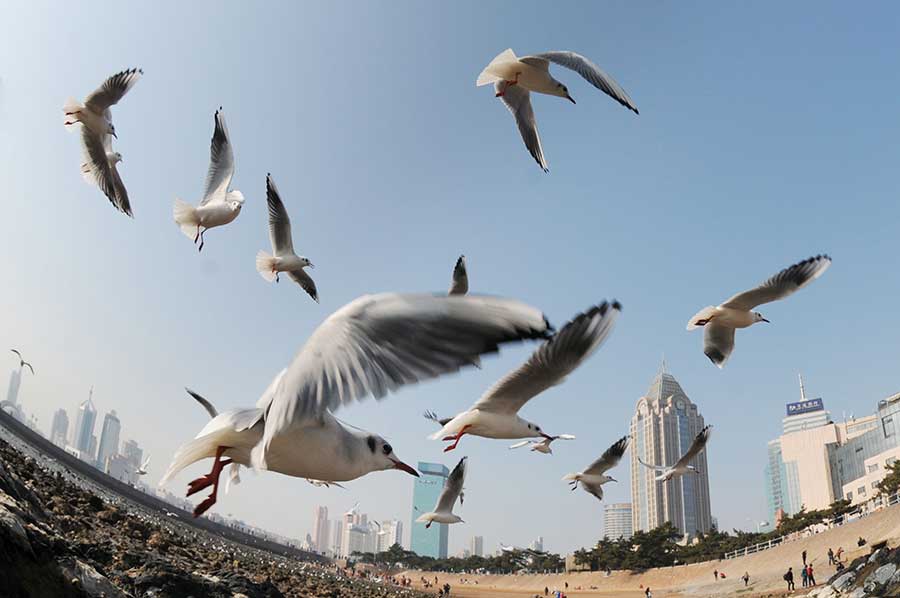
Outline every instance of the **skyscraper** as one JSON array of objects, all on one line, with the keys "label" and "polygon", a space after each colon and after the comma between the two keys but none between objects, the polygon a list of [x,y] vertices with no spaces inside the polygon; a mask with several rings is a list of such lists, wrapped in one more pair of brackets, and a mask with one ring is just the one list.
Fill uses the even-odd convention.
[{"label": "skyscraper", "polygon": [[442,490],[445,481],[449,474],[449,469],[444,465],[435,463],[419,462],[418,467],[421,476],[414,479],[413,505],[410,549],[421,556],[430,556],[434,558],[446,558],[448,554],[448,524],[433,523],[430,528],[426,528],[424,523],[415,522],[419,515],[431,511],[436,504]]},{"label": "skyscraper", "polygon": [[383,552],[387,550],[395,544],[402,545],[402,523],[398,520],[390,520],[383,523],[378,534],[378,539],[377,548],[378,552]]},{"label": "skyscraper", "polygon": [[114,409],[105,415],[101,433],[97,457],[97,462],[100,469],[105,471],[106,467],[106,459],[119,453],[119,441],[121,424]]},{"label": "skyscraper", "polygon": [[538,536],[538,538],[531,542],[528,549],[539,552],[544,552],[543,543],[543,536]]},{"label": "skyscraper", "polygon": [[54,413],[51,426],[50,440],[58,446],[64,448],[67,443],[69,418],[65,410],[61,408]]},{"label": "skyscraper", "polygon": [[136,441],[129,439],[122,444],[121,454],[127,460],[128,476],[128,480],[122,480],[132,484],[137,482],[136,469],[142,464],[143,452]]},{"label": "skyscraper", "polygon": [[9,382],[7,396],[7,400],[13,408],[17,405],[18,395],[21,382],[21,368],[15,369],[11,372]]},{"label": "skyscraper", "polygon": [[633,535],[632,520],[632,507],[631,503],[613,503],[604,505],[604,536],[612,540],[621,538],[628,539]]},{"label": "skyscraper", "polygon": [[91,445],[96,417],[96,410],[92,401],[93,387],[87,400],[81,403],[77,412],[75,428],[73,432],[73,440],[74,448],[86,455],[90,454]]},{"label": "skyscraper", "polygon": [[312,540],[314,550],[320,553],[326,553],[329,548],[329,529],[328,510],[327,506],[319,506],[315,508],[314,517]]},{"label": "skyscraper", "polygon": [[331,555],[338,558],[342,553],[343,523],[341,519],[337,519],[332,521],[330,525],[331,529]]},{"label": "skyscraper", "polygon": [[484,544],[482,536],[472,536],[470,543],[470,553],[475,556],[484,556]]},{"label": "skyscraper", "polygon": [[697,435],[704,427],[704,419],[673,376],[667,372],[664,363],[645,396],[638,400],[635,414],[632,418],[630,429],[633,442],[631,449],[631,477],[633,504],[632,525],[633,530],[649,531],[669,521],[683,534],[692,537],[710,530],[711,522],[707,460],[707,449],[700,453],[692,462],[698,473],[676,477],[668,481],[655,481],[656,472],[638,463],[639,458],[650,465],[672,465],[688,450]]}]

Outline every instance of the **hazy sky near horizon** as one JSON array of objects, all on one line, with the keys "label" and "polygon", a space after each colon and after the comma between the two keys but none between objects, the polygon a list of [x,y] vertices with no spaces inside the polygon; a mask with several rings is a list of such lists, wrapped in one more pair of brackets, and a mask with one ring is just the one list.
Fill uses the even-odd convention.
[{"label": "hazy sky near horizon", "polygon": [[[628,420],[665,356],[670,370],[716,430],[709,447],[712,511],[724,528],[748,527],[765,516],[763,476],[767,441],[779,434],[785,403],[798,399],[797,371],[834,416],[871,414],[878,400],[896,391],[899,278],[894,244],[900,212],[897,196],[900,7],[894,4],[790,3],[512,3],[456,2],[86,3],[74,11],[37,1],[16,3],[0,46],[0,175],[2,181],[0,347],[19,347],[38,371],[24,380],[19,398],[46,433],[55,408],[74,409],[93,384],[99,414],[115,408],[123,422],[123,438],[135,438],[153,457],[149,482],[157,482],[175,449],[201,429],[207,416],[182,390],[190,385],[222,408],[251,405],[324,317],[360,294],[382,291],[445,291],[456,255],[468,255],[471,291],[517,297],[542,308],[556,326],[603,298],[619,298],[624,311],[607,344],[562,386],[548,391],[522,411],[548,431],[578,435],[549,456],[506,449],[507,442],[467,437],[446,457],[420,412],[427,408],[449,416],[467,407],[502,374],[519,364],[534,346],[511,347],[474,370],[340,410],[341,418],[386,436],[406,462],[471,460],[463,525],[451,526],[451,553],[483,534],[487,550],[544,536],[546,549],[560,552],[591,544],[602,534],[602,505],[585,492],[570,493],[560,477],[586,465],[627,431]],[[310,530],[314,505],[325,504],[336,515],[356,502],[374,519],[401,518],[408,539],[413,478],[399,472],[381,472],[331,490],[275,474],[250,475],[214,508],[280,533],[301,538]],[[526,152],[506,108],[474,80],[486,63],[508,46],[520,54],[567,48],[591,57],[627,90],[642,113],[637,117],[565,69],[554,69],[579,104],[541,95],[533,100],[551,173],[544,175]],[[65,98],[83,98],[108,76],[128,67],[143,67],[145,75],[113,111],[135,220],[117,214],[99,190],[81,181],[79,139],[61,126]],[[683,329],[691,314],[820,251],[833,255],[834,265],[821,279],[789,300],[761,308],[773,323],[738,332],[736,351],[722,372],[702,355],[702,333]],[[171,220],[175,196],[197,203],[208,163],[213,111],[223,105],[237,157],[234,184],[247,198],[235,223],[209,232],[201,255]],[[294,284],[266,284],[254,269],[254,254],[268,247],[264,180],[271,171],[293,220],[295,246],[312,260],[322,303],[317,306]],[[606,491],[609,502],[629,501],[628,468],[622,465]],[[179,476],[170,488],[177,493],[205,463]],[[3,382],[15,356],[0,361]]]}]

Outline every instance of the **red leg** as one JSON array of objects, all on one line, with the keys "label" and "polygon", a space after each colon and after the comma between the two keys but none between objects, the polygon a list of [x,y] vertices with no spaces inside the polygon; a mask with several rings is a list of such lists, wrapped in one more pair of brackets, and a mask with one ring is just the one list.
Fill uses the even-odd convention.
[{"label": "red leg", "polygon": [[217,448],[215,458],[211,472],[208,474],[190,482],[186,496],[190,496],[199,491],[213,485],[213,490],[210,496],[199,504],[195,509],[193,515],[196,517],[208,510],[216,501],[219,477],[225,466],[232,463],[232,459],[221,460],[222,454],[231,447],[221,446]]},{"label": "red leg", "polygon": [[455,437],[455,442],[451,445],[445,448],[443,452],[447,452],[455,449],[459,443],[462,436],[466,433],[467,429],[471,427],[470,425],[465,425]]},{"label": "red leg", "polygon": [[495,97],[501,97],[505,95],[506,89],[510,86],[517,85],[519,77],[522,72],[517,72],[514,80],[504,80],[505,85],[502,91],[495,93]]}]

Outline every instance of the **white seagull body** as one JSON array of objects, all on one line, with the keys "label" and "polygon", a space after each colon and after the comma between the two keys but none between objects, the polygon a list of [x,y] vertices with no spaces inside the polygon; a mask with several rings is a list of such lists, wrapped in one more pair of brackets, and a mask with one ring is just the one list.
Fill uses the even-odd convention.
[{"label": "white seagull body", "polygon": [[769,322],[763,315],[751,310],[756,306],[785,298],[822,275],[831,264],[831,258],[826,255],[820,255],[804,260],[781,271],[753,289],[736,294],[719,306],[708,306],[693,316],[687,326],[687,330],[693,330],[699,327],[704,327],[704,353],[718,368],[723,368],[734,348],[735,329],[748,327],[759,322]]},{"label": "white seagull body", "polygon": [[496,439],[549,438],[539,426],[518,416],[518,411],[531,399],[547,389],[560,383],[601,345],[611,330],[621,308],[618,302],[609,303],[605,302],[577,316],[552,337],[540,346],[523,365],[509,373],[492,386],[470,409],[459,414],[450,420],[429,438],[455,442],[446,448],[444,452],[455,449],[464,434]]},{"label": "white seagull body", "polygon": [[640,464],[657,472],[657,474],[654,479],[657,481],[668,481],[674,477],[683,475],[689,473],[701,473],[690,463],[705,447],[711,434],[711,426],[708,425],[701,430],[695,438],[687,452],[682,455],[676,463],[670,466],[658,466],[649,464],[638,457]]},{"label": "white seagull body", "polygon": [[575,103],[566,86],[552,77],[549,70],[550,62],[575,71],[591,84],[637,114],[638,110],[626,92],[608,75],[588,59],[576,53],[567,51],[555,51],[518,58],[511,49],[507,49],[492,60],[479,76],[476,82],[476,87],[494,83],[496,97],[500,97],[513,116],[528,151],[544,171],[548,171],[547,161],[544,156],[535,118],[530,99],[530,92],[534,92],[563,97]]},{"label": "white seagull body", "polygon": [[319,302],[315,281],[305,272],[304,267],[315,268],[309,259],[295,254],[292,239],[291,222],[274,182],[269,173],[266,180],[270,238],[274,256],[263,251],[259,251],[256,258],[256,267],[261,276],[269,282],[279,279],[278,272],[285,272],[307,292],[314,301]]},{"label": "white seagull body", "polygon": [[569,434],[563,434],[559,435],[549,436],[539,440],[524,440],[510,446],[509,449],[515,449],[530,445],[530,450],[533,452],[539,452],[545,454],[552,454],[551,443],[557,440],[573,440],[577,437]]},{"label": "white seagull body", "polygon": [[139,476],[147,475],[149,470],[150,456],[148,455],[144,462],[143,462],[135,472]]},{"label": "white seagull body", "polygon": [[611,481],[618,481],[605,473],[618,464],[628,446],[628,436],[620,439],[606,450],[601,457],[596,460],[581,472],[568,474],[561,479],[570,483],[573,491],[577,488],[579,483],[583,486],[584,490],[602,501],[603,495],[602,485]]},{"label": "white seagull body", "polygon": [[464,522],[461,518],[452,512],[456,502],[460,497],[463,491],[467,465],[467,457],[463,457],[456,466],[445,481],[443,489],[433,511],[420,515],[415,521],[426,524],[425,528],[429,528],[433,522],[448,524]]},{"label": "white seagull body", "polygon": [[176,198],[173,211],[174,220],[185,235],[193,240],[195,244],[199,241],[199,252],[204,246],[203,236],[208,229],[228,224],[238,217],[244,202],[244,195],[238,190],[229,190],[234,173],[234,155],[221,106],[214,116],[214,132],[211,143],[210,163],[206,179],[204,195],[197,208],[180,199]]},{"label": "white seagull body", "polygon": [[73,99],[67,100],[64,106],[65,123],[67,127],[82,123],[81,139],[83,160],[81,168],[84,179],[100,188],[116,209],[128,215],[133,216],[127,192],[115,165],[122,160],[121,154],[112,150],[111,139],[116,135],[110,108],[121,100],[142,75],[142,69],[129,69],[118,73],[110,77],[81,104]]}]

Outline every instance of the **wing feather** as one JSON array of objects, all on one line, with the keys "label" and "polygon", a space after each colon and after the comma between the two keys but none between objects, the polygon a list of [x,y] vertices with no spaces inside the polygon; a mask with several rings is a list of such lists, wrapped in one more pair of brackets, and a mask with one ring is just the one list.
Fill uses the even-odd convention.
[{"label": "wing feather", "polygon": [[[625,107],[639,115],[638,110],[631,99],[622,87],[610,76],[587,58],[577,53],[569,51],[555,51],[538,54],[528,58],[535,58],[547,60],[576,72],[591,84],[611,97]],[[526,58],[520,60],[524,62]]]},{"label": "wing feather", "polygon": [[228,190],[234,174],[234,160],[233,151],[221,106],[214,114],[214,133],[211,141],[210,156],[210,163],[205,183],[205,188],[203,198],[200,203],[201,207],[211,202],[225,202]]},{"label": "wing feather", "polygon": [[723,303],[721,307],[726,307],[743,310],[750,310],[759,305],[785,298],[811,282],[822,275],[831,264],[832,260],[828,255],[822,254],[804,260],[784,269],[764,282],[756,288],[736,294]]},{"label": "wing feather", "polygon": [[537,127],[536,120],[530,100],[530,93],[525,89],[519,86],[508,86],[503,80],[495,84],[496,93],[503,93],[500,97],[504,104],[513,116],[524,143],[530,154],[545,172],[549,172],[548,166],[543,153],[541,142]]},{"label": "wing feather", "polygon": [[139,79],[143,73],[142,69],[136,69],[132,68],[115,74],[106,79],[102,85],[88,96],[85,101],[85,105],[93,111],[99,114],[105,112],[109,107],[118,103],[121,99],[134,85]]},{"label": "wing feather", "polygon": [[596,460],[587,467],[582,473],[590,475],[599,475],[616,466],[619,462],[627,449],[629,442],[628,436],[624,436],[612,445]]},{"label": "wing feather", "polygon": [[466,474],[467,464],[467,457],[463,457],[458,463],[445,481],[442,491],[435,508],[435,512],[452,513],[453,508],[463,489]]}]

